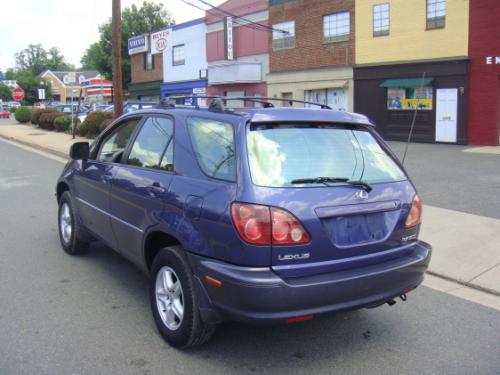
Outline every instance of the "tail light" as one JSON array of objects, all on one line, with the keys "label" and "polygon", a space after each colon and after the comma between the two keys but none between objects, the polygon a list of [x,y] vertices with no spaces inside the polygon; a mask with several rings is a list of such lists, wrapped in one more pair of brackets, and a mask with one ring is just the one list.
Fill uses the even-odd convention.
[{"label": "tail light", "polygon": [[260,205],[237,203],[233,203],[231,210],[233,222],[239,235],[245,242],[256,245],[293,245],[304,244],[310,242],[310,236],[300,222],[292,215],[286,211],[271,207]]},{"label": "tail light", "polygon": [[422,203],[420,197],[416,193],[412,201],[412,205],[410,211],[406,220],[405,226],[406,228],[410,228],[415,226],[421,223],[422,209]]}]

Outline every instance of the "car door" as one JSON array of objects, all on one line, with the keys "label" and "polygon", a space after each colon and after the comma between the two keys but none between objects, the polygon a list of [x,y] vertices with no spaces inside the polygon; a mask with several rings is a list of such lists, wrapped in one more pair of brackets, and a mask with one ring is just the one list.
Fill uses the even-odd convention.
[{"label": "car door", "polygon": [[140,262],[142,255],[142,245],[143,235],[146,230],[157,223],[168,196],[168,191],[173,175],[174,168],[173,161],[173,148],[174,122],[170,116],[151,115],[146,117],[122,162],[111,182],[111,197],[112,227],[117,239],[120,250],[123,254],[133,261]]},{"label": "car door", "polygon": [[119,167],[121,158],[136,128],[140,121],[141,117],[126,118],[112,130],[97,146],[97,153],[95,159],[90,159],[82,161],[82,168],[75,173],[75,197],[77,202],[80,215],[86,227],[111,247],[117,250],[117,243],[112,231],[110,217],[111,213],[110,200],[110,183],[112,178],[116,173]]}]

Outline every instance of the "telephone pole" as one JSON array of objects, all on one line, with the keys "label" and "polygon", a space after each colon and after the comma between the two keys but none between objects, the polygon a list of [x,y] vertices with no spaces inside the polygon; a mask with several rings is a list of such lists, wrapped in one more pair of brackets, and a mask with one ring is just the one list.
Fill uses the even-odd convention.
[{"label": "telephone pole", "polygon": [[121,39],[121,0],[113,0],[112,5],[112,44],[113,66],[113,85],[114,97],[113,95],[114,111],[116,116],[121,116],[123,113],[123,95],[122,72]]}]

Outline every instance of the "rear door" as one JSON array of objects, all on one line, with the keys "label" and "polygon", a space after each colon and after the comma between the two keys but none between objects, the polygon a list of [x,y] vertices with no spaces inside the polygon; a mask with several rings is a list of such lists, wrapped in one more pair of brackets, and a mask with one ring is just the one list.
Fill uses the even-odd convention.
[{"label": "rear door", "polygon": [[116,173],[111,182],[111,196],[112,228],[117,237],[118,245],[122,253],[134,261],[139,261],[142,255],[141,251],[144,232],[151,226],[157,223],[168,196],[169,187],[172,180],[174,171],[173,152],[174,123],[172,118],[167,116],[151,115],[146,117]]}]

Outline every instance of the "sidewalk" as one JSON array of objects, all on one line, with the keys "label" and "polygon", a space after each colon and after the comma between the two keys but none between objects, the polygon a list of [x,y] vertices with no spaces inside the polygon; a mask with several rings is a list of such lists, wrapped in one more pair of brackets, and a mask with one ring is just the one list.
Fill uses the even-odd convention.
[{"label": "sidewalk", "polygon": [[[425,206],[420,238],[433,246],[433,257],[430,264],[429,273],[433,275],[492,293],[500,296],[500,219],[486,217],[432,206]],[[0,125],[0,137],[15,141],[41,150],[49,152],[67,159],[70,145],[78,141],[93,141],[82,137],[73,140],[71,136],[66,134],[46,131],[31,125],[17,125]]]},{"label": "sidewalk", "polygon": [[82,137],[77,137],[72,140],[72,136],[64,133],[44,130],[30,124],[16,124],[14,120],[12,120],[12,124],[6,124],[0,125],[0,138],[3,138],[14,141],[40,150],[49,152],[63,158],[67,159],[69,154],[70,147],[73,143],[85,141],[92,142],[92,140]]}]

